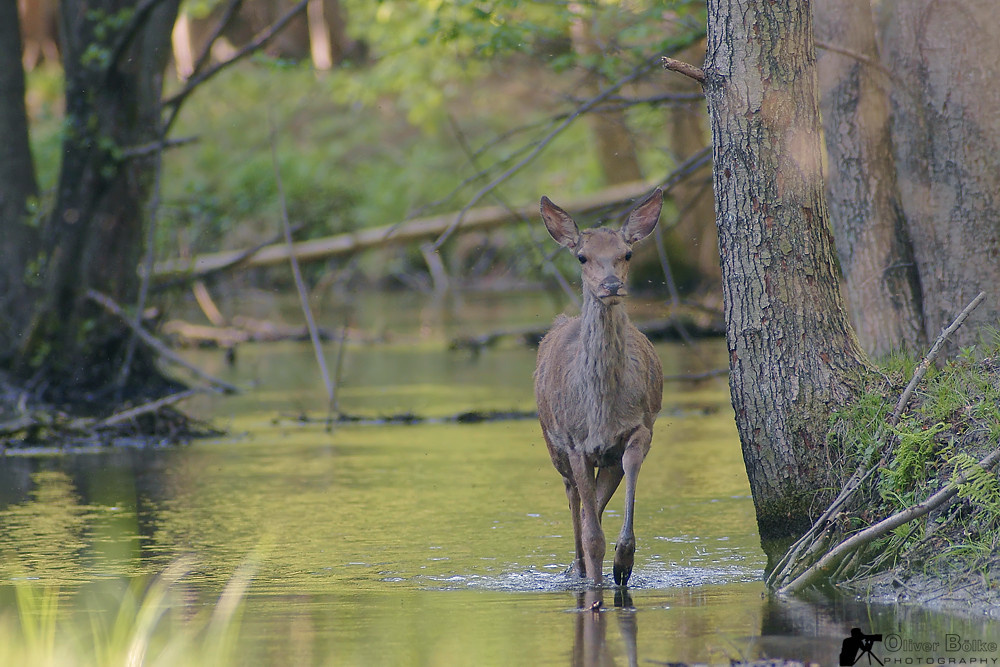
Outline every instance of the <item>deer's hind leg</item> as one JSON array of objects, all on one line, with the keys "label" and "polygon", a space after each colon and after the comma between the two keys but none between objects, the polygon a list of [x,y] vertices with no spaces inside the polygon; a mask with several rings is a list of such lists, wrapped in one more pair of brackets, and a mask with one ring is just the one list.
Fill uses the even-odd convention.
[{"label": "deer's hind leg", "polygon": [[572,520],[575,550],[573,562],[567,571],[567,574],[583,577],[587,575],[582,542],[581,527],[581,503],[579,494],[572,479],[564,477],[565,490],[567,497]]},{"label": "deer's hind leg", "polygon": [[569,452],[569,460],[572,471],[574,484],[580,499],[580,542],[582,546],[587,577],[591,579],[595,585],[601,585],[603,576],[602,569],[606,545],[600,521],[596,484],[593,465],[587,461],[585,455],[578,451]]}]

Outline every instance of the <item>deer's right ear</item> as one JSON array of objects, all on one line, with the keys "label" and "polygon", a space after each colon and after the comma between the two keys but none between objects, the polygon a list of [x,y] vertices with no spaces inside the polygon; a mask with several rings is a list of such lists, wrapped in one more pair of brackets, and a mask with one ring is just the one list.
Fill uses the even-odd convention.
[{"label": "deer's right ear", "polygon": [[580,232],[574,220],[563,210],[550,201],[547,197],[543,196],[540,203],[540,210],[542,218],[547,230],[555,241],[566,248],[573,249],[578,245],[580,238]]}]

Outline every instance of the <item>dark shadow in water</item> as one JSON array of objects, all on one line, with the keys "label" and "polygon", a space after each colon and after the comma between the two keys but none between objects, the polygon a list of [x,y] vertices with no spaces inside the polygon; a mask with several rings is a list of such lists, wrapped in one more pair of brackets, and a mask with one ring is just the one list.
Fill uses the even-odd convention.
[{"label": "dark shadow in water", "polygon": [[601,589],[592,589],[578,592],[576,620],[572,665],[576,667],[597,667],[617,664],[607,640],[607,618],[613,612],[617,618],[619,634],[623,643],[630,667],[638,666],[637,647],[637,620],[631,597],[626,589],[615,589],[614,602],[614,610],[603,607],[603,595],[605,591]]}]

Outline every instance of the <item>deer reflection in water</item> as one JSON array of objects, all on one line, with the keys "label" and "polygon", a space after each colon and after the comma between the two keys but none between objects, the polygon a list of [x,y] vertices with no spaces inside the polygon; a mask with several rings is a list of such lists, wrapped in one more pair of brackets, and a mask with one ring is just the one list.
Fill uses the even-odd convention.
[{"label": "deer reflection in water", "polygon": [[575,667],[601,667],[607,665],[616,665],[615,654],[607,638],[608,617],[612,615],[616,617],[619,631],[630,667],[638,665],[636,642],[637,638],[637,623],[636,612],[627,589],[620,588],[615,591],[615,606],[614,610],[603,607],[602,593],[601,589],[591,589],[578,592],[574,645],[571,665]]}]

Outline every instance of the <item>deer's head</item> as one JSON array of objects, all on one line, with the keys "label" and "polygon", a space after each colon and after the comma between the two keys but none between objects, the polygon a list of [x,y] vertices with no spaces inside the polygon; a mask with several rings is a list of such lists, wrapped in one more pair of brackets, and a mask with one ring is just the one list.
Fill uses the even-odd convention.
[{"label": "deer's head", "polygon": [[619,230],[596,228],[580,231],[574,220],[562,209],[554,204],[546,197],[542,197],[540,206],[542,218],[549,233],[555,241],[575,254],[581,264],[581,273],[584,292],[589,293],[603,303],[611,305],[619,302],[621,298],[627,296],[627,280],[633,245],[649,235],[657,223],[662,208],[663,198],[661,189],[657,189],[632,210],[627,220]]}]

